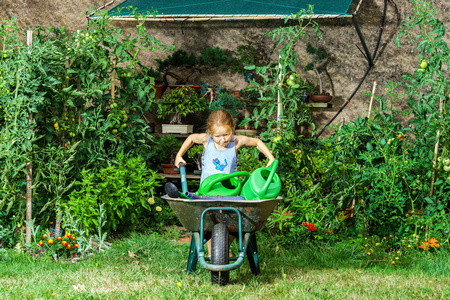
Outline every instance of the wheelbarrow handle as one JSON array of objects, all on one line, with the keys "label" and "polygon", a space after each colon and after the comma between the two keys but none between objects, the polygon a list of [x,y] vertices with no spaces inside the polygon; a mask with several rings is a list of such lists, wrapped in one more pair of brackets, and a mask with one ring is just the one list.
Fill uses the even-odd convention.
[{"label": "wheelbarrow handle", "polygon": [[179,166],[181,179],[182,193],[185,194],[188,192],[187,179],[186,174],[185,163],[180,163]]}]

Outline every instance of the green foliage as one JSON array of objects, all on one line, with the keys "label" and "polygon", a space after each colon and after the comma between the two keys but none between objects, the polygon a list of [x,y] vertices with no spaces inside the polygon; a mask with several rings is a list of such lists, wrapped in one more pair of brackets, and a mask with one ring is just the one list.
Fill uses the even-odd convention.
[{"label": "green foliage", "polygon": [[172,67],[191,67],[195,66],[198,62],[198,58],[192,53],[188,53],[187,51],[181,49],[177,49],[173,54],[169,55],[166,59],[163,60],[159,59],[155,59],[158,64],[158,70],[159,72],[163,72],[167,71]]},{"label": "green foliage", "polygon": [[246,171],[250,173],[251,173],[258,168],[267,166],[267,160],[263,160],[255,159],[255,158],[247,149],[247,151],[241,148],[239,149],[238,158],[238,167],[239,171]]},{"label": "green foliage", "polygon": [[[33,192],[36,197],[33,203],[42,213],[42,219],[46,221],[60,214],[59,207],[61,199],[66,199],[73,182],[80,179],[80,171],[84,168],[96,172],[113,164],[117,153],[123,152],[127,156],[141,156],[145,161],[153,154],[145,141],[151,138],[144,131],[146,125],[142,118],[143,112],[151,110],[153,98],[148,96],[155,79],[141,70],[141,64],[136,58],[141,51],[164,50],[169,49],[147,34],[142,24],[148,16],[136,14],[136,33],[127,37],[122,35],[122,30],[111,26],[111,16],[99,11],[99,18],[90,22],[86,29],[70,33],[64,28],[36,28],[33,33],[33,43],[30,48],[22,43],[25,34],[16,24],[16,19],[2,21],[0,27],[0,135],[0,207],[6,206],[6,212],[23,201],[25,193],[24,184],[27,163],[31,163],[34,177]],[[18,222],[24,217],[22,209],[13,215]],[[116,79],[114,98],[112,91],[112,73]]]},{"label": "green foliage", "polygon": [[202,51],[198,59],[200,64],[207,67],[216,68],[227,65],[231,59],[227,52],[227,50],[219,48],[220,47],[215,47],[213,48],[207,48]]},{"label": "green foliage", "polygon": [[230,61],[230,57],[227,53],[227,51],[218,47],[212,48],[207,48],[201,51],[200,55],[197,57],[194,53],[190,53],[182,49],[178,49],[166,58],[164,59],[156,59],[158,66],[158,72],[165,72],[169,71],[174,68],[181,67],[188,68],[199,67],[203,66],[206,67],[217,68],[221,66],[225,66]]},{"label": "green foliage", "polygon": [[240,38],[241,42],[232,53],[233,55],[228,62],[228,69],[236,72],[240,74],[245,74],[250,72],[254,72],[255,67],[265,66],[269,64],[270,60],[266,52],[265,46],[259,41],[262,41],[261,36],[258,36],[251,32],[244,32]]},{"label": "green foliage", "polygon": [[[286,240],[296,241],[300,224],[305,221],[313,222],[337,234],[355,236],[396,236],[401,239],[414,234],[437,239],[443,244],[448,244],[450,206],[448,204],[448,194],[450,190],[449,172],[444,168],[448,163],[448,141],[447,134],[450,122],[447,116],[449,101],[450,82],[443,66],[450,66],[449,49],[442,38],[445,31],[442,22],[436,19],[434,10],[428,1],[414,1],[416,13],[413,18],[406,18],[396,42],[400,45],[400,37],[417,35],[414,39],[420,52],[418,69],[412,74],[404,76],[404,82],[389,82],[385,88],[387,95],[374,98],[380,103],[380,109],[374,111],[370,117],[356,119],[341,127],[328,139],[320,143],[316,153],[311,156],[317,161],[311,166],[320,166],[311,178],[321,180],[311,188],[289,193],[293,200],[289,207],[293,216],[284,227]],[[400,111],[396,110],[396,105],[404,100],[409,107]],[[341,213],[349,208],[352,213],[346,216]],[[314,158],[321,156],[324,160],[319,161]],[[289,181],[284,184],[289,187]],[[284,139],[284,135],[278,139]]]},{"label": "green foliage", "polygon": [[[244,119],[240,126],[253,120],[256,128],[263,120],[267,120],[267,127],[271,128],[275,123],[277,128],[283,128],[283,134],[292,135],[296,134],[296,126],[303,123],[310,124],[314,132],[314,127],[309,110],[302,102],[301,96],[297,89],[287,84],[286,82],[291,73],[295,71],[298,61],[297,53],[294,50],[294,46],[313,31],[319,36],[320,31],[316,22],[308,16],[313,14],[311,6],[308,10],[303,10],[285,20],[286,24],[289,20],[295,21],[298,25],[286,26],[275,29],[264,36],[271,36],[276,45],[279,55],[279,62],[260,67],[253,66],[249,66],[249,69],[253,68],[262,81],[258,82],[252,81],[252,86],[247,89],[249,90],[253,89],[259,92],[259,100],[261,107],[260,111],[254,111],[252,118]],[[278,134],[275,132],[267,131],[260,136],[265,141]],[[276,115],[282,116],[275,120]],[[281,102],[281,107],[278,103],[279,98]]]},{"label": "green foliage", "polygon": [[172,90],[170,93],[163,96],[163,101],[158,103],[159,110],[158,111],[158,118],[163,118],[172,114],[173,114],[171,121],[172,124],[181,124],[181,118],[191,113],[202,111],[207,108],[207,103],[205,99],[200,97],[194,89],[188,86],[181,86]]},{"label": "green foliage", "polygon": [[172,134],[164,134],[155,141],[156,144],[152,148],[156,151],[154,156],[156,160],[155,163],[173,163],[175,156],[182,144],[182,141]]},{"label": "green foliage", "polygon": [[189,158],[193,159],[199,170],[201,170],[202,164],[201,160],[204,148],[204,146],[199,144],[195,144],[188,150],[187,154]]},{"label": "green foliage", "polygon": [[134,225],[138,224],[141,213],[144,209],[151,210],[148,200],[154,197],[155,187],[159,186],[157,179],[160,177],[153,171],[148,171],[140,158],[126,158],[122,152],[117,155],[117,164],[107,168],[102,169],[96,173],[89,170],[82,170],[82,180],[75,183],[76,188],[69,196],[69,200],[65,206],[77,220],[78,218],[88,233],[92,234],[99,225],[98,217],[99,213],[96,208],[98,204],[103,204],[106,215],[104,228],[108,232],[126,232],[134,229]]},{"label": "green foliage", "polygon": [[218,110],[220,109],[224,109],[228,111],[233,117],[237,117],[239,114],[239,110],[245,109],[244,108],[244,102],[236,97],[235,95],[227,92],[218,92],[217,97],[213,102],[211,102],[209,107],[210,111]]},{"label": "green foliage", "polygon": [[309,63],[305,66],[304,70],[307,71],[313,70],[316,63],[327,58],[327,55],[324,49],[314,47],[311,43],[308,43],[306,47],[306,49],[307,53],[313,56],[313,61]]}]

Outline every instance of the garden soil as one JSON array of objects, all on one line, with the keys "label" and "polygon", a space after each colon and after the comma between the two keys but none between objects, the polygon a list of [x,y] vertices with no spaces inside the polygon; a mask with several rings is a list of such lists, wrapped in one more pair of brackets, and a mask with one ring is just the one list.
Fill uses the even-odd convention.
[{"label": "garden soil", "polygon": [[[332,119],[357,88],[368,67],[368,62],[364,57],[361,43],[350,19],[318,19],[323,36],[318,42],[312,35],[296,45],[296,50],[300,58],[297,71],[307,79],[317,83],[314,71],[304,72],[303,68],[311,59],[305,51],[307,41],[313,42],[316,46],[323,47],[328,54],[328,59],[320,68],[324,83],[324,89],[332,95],[331,108],[317,108],[311,109],[318,131]],[[418,53],[412,40],[402,39],[402,48],[398,48],[394,42],[399,30],[401,21],[414,14],[411,3],[406,0],[389,0],[387,4],[387,13],[381,39],[372,69],[348,105],[333,121],[332,125],[353,120],[359,115],[366,117],[372,91],[375,81],[377,85],[375,93],[377,96],[386,95],[385,86],[389,81],[402,81],[402,75],[414,73],[419,62]],[[276,62],[277,54],[273,51],[273,43],[270,38],[259,38],[262,34],[285,24],[281,19],[271,21],[253,21],[163,22],[147,22],[145,25],[150,35],[167,45],[174,45],[178,48],[199,53],[204,48],[217,46],[234,51],[238,45],[251,44],[263,55],[269,56]],[[17,18],[19,26],[32,28],[54,26],[59,27],[66,26],[67,30],[85,29],[87,25],[86,11],[93,7],[99,7],[111,1],[89,0],[70,1],[56,0],[0,0],[0,16],[2,20],[9,19],[13,16]],[[370,53],[374,53],[377,43],[384,4],[384,0],[367,0],[362,2],[356,18]],[[200,84],[204,82],[221,85],[231,90],[243,88],[247,86],[242,75],[214,70],[205,70],[191,77],[191,84]],[[450,1],[433,0],[432,4],[439,12],[439,16],[446,26],[450,26],[449,17]],[[165,58],[167,54],[159,52],[146,52],[140,58],[146,66],[155,66],[154,58]],[[134,21],[114,22],[113,26],[122,28],[125,33],[132,33],[136,25]],[[400,109],[405,106],[405,99],[400,99],[395,106]],[[321,137],[326,137],[333,132],[329,126]],[[357,0],[349,9],[354,12]],[[445,37],[446,41],[450,41],[448,32]],[[113,6],[123,2],[115,1]],[[376,100],[373,107],[378,107]]]}]

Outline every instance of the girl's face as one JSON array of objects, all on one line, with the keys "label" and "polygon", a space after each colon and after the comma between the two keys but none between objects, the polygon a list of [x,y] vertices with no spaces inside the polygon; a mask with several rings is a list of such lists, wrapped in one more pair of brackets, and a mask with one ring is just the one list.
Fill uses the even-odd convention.
[{"label": "girl's face", "polygon": [[231,127],[229,126],[218,126],[211,135],[215,144],[221,146],[219,147],[227,148],[228,144],[232,141],[233,131]]}]

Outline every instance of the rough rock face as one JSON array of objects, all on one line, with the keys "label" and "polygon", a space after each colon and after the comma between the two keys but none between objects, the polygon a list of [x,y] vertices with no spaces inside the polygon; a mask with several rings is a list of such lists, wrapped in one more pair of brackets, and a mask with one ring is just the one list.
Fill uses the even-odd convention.
[{"label": "rough rock face", "polygon": [[[306,42],[311,41],[324,48],[328,54],[328,61],[321,71],[324,83],[324,89],[333,95],[332,108],[318,108],[312,109],[313,116],[319,130],[332,119],[358,86],[368,67],[368,63],[363,54],[363,48],[351,19],[318,19],[324,37],[318,42],[312,36],[298,43],[296,47],[300,59],[297,71],[313,82],[317,82],[313,71],[305,73],[303,69],[309,58],[305,50]],[[263,39],[258,38],[264,33],[284,25],[281,19],[271,21],[249,21],[167,22],[147,22],[145,26],[150,34],[165,44],[189,51],[199,52],[205,48],[218,46],[225,49],[233,50],[239,45],[251,40],[276,62],[276,53],[272,53],[273,44],[270,38]],[[346,108],[333,120],[332,125],[342,121],[347,122],[356,118],[359,114],[366,116],[370,98],[366,93],[371,93],[374,82],[377,82],[376,95],[385,95],[384,87],[388,81],[400,81],[402,75],[414,72],[418,63],[418,52],[411,41],[404,39],[400,50],[394,43],[401,20],[414,14],[410,1],[399,0],[395,2],[399,10],[395,6],[393,1],[387,1],[387,11],[385,22],[374,65]],[[110,2],[101,0],[80,0],[76,1],[46,0],[0,0],[0,16],[2,20],[16,17],[21,27],[52,26],[60,27],[65,26],[69,30],[83,29],[87,26],[86,11],[93,7],[99,7]],[[370,53],[374,52],[378,39],[384,5],[384,0],[362,1],[356,18]],[[201,74],[191,76],[192,84],[199,84],[206,82],[223,86],[230,89],[244,88],[247,84],[240,75],[229,72],[224,73],[216,70],[206,70]],[[439,11],[439,15],[444,24],[449,25],[450,2],[434,0],[432,4]],[[154,58],[164,58],[167,54],[156,52],[142,53],[140,59],[148,66],[155,66]],[[122,28],[127,33],[132,33],[136,23],[132,21],[117,21],[113,25]],[[332,131],[328,128],[321,137],[327,137]],[[349,11],[354,11],[359,1],[355,1]],[[113,6],[123,2],[119,0],[114,2]],[[447,33],[445,39],[450,40]],[[401,107],[402,101],[397,104]]]}]

